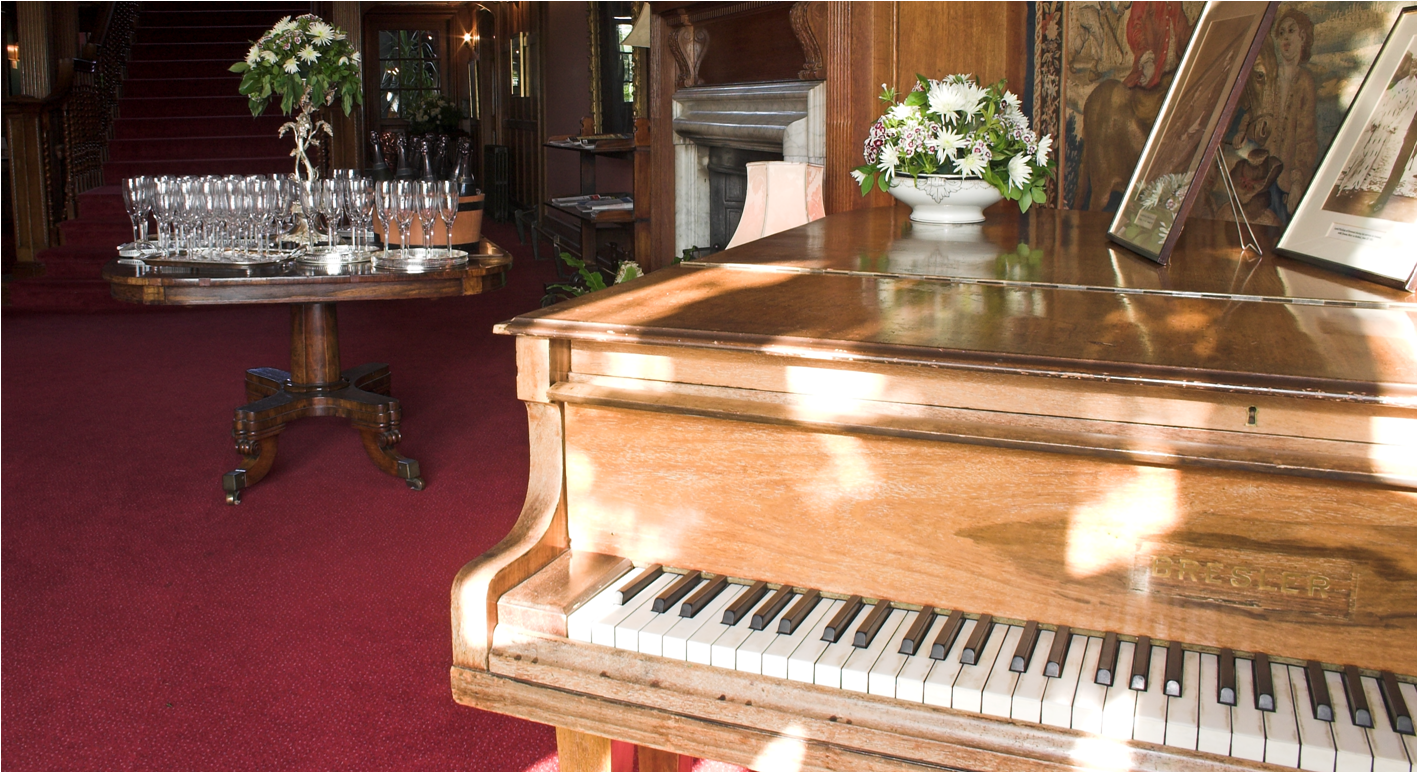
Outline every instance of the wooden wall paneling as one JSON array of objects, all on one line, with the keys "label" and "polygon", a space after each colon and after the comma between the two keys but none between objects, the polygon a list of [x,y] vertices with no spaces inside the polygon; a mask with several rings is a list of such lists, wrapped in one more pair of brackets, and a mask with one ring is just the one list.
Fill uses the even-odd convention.
[{"label": "wooden wall paneling", "polygon": [[891,3],[829,3],[823,56],[827,74],[827,151],[824,192],[825,210],[830,213],[875,206],[890,206],[893,200],[887,194],[876,191],[863,198],[858,185],[850,178],[850,171],[863,163],[862,144],[870,127],[881,112],[878,97],[882,83],[894,80],[895,11]]},{"label": "wooden wall paneling", "polygon": [[801,47],[797,44],[790,17],[792,3],[736,3],[723,8],[692,14],[697,18],[717,11],[726,15],[719,17],[711,17],[695,23],[695,28],[707,35],[708,44],[698,69],[698,76],[704,85],[761,81],[796,80],[804,63]]},{"label": "wooden wall paneling", "polygon": [[[331,167],[363,169],[366,143],[363,130],[365,124],[362,105],[356,105],[347,117],[336,102],[327,112],[334,134],[330,150]],[[331,3],[329,22],[347,32],[349,42],[368,62],[370,55],[363,45],[362,16],[359,2],[348,0],[339,0]],[[377,99],[378,92],[365,91],[364,100]],[[373,59],[377,61],[377,50]]]},{"label": "wooden wall paneling", "polygon": [[671,30],[662,14],[651,14],[651,41],[648,84],[649,90],[650,132],[652,139],[649,162],[649,189],[642,194],[637,187],[637,195],[648,196],[651,203],[649,249],[644,255],[637,253],[643,269],[648,272],[671,264],[674,258],[675,232],[675,199],[673,125],[673,96],[675,89],[676,65],[669,51]]},{"label": "wooden wall paneling", "polygon": [[[896,71],[893,83],[900,92],[908,91],[914,83],[916,73],[935,78],[954,73],[974,74],[981,85],[1006,77],[1013,92],[1022,93],[1026,63],[1026,6],[1022,3],[962,2],[900,2],[896,4]],[[962,41],[963,45],[942,45],[943,41]]]}]

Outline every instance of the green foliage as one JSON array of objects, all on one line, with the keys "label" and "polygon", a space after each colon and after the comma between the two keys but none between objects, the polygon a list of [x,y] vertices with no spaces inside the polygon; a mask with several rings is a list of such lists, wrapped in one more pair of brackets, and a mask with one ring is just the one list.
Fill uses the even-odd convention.
[{"label": "green foliage", "polygon": [[410,120],[409,130],[410,134],[421,134],[433,132],[448,134],[458,130],[462,115],[457,106],[437,92],[428,92],[428,97],[407,114]]},{"label": "green foliage", "polygon": [[337,98],[345,114],[349,115],[354,105],[363,103],[359,53],[348,44],[346,33],[313,15],[309,14],[294,18],[285,17],[251,46],[244,60],[231,66],[230,71],[243,74],[238,93],[248,97],[253,117],[262,114],[273,96],[279,96],[282,113],[288,114],[305,98],[317,107],[334,104]]},{"label": "green foliage", "polygon": [[[574,257],[568,252],[562,251],[557,258],[576,272],[576,277],[572,282],[547,285],[548,294],[543,298],[543,306],[549,305],[565,298],[576,297],[605,289],[607,285],[604,278],[599,271],[588,267],[585,261]],[[619,284],[644,276],[640,266],[633,261],[623,261],[619,264],[613,284]]]}]

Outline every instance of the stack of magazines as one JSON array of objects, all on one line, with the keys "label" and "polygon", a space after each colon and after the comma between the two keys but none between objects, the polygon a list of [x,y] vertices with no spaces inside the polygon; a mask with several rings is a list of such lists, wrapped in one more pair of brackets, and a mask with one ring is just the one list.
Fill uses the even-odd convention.
[{"label": "stack of magazines", "polygon": [[586,195],[555,198],[550,200],[554,206],[575,209],[585,214],[592,215],[605,211],[624,211],[633,210],[634,204],[633,198],[628,195],[617,196],[606,194],[590,194]]}]

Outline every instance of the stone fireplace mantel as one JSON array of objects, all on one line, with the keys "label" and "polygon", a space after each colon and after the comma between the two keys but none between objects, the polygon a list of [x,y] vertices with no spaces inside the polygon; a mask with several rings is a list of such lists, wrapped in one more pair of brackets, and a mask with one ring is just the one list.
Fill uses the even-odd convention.
[{"label": "stone fireplace mantel", "polygon": [[710,187],[708,165],[710,147],[725,147],[782,154],[783,160],[823,165],[826,157],[825,82],[796,80],[682,88],[673,97],[673,122],[676,165],[676,251],[710,245]]}]

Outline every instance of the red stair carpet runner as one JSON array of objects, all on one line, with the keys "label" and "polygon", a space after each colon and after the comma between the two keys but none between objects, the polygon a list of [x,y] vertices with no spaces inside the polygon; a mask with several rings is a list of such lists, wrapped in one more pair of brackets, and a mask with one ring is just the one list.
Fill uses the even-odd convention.
[{"label": "red stair carpet runner", "polygon": [[105,185],[79,195],[77,219],[59,223],[60,245],[40,252],[36,258],[44,267],[43,276],[13,280],[10,287],[10,307],[33,310],[93,311],[141,308],[113,300],[100,274],[102,265],[115,256],[114,247],[131,240],[131,225],[123,207],[119,184],[125,176],[166,174],[259,174],[290,171],[292,140],[276,136],[286,118],[273,108],[253,119],[246,99],[237,93],[240,78],[226,68],[243,58],[250,44],[283,16],[309,12],[308,3],[148,3],[140,13],[104,174]]}]

